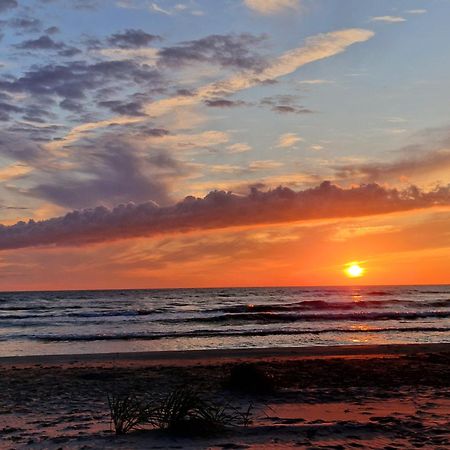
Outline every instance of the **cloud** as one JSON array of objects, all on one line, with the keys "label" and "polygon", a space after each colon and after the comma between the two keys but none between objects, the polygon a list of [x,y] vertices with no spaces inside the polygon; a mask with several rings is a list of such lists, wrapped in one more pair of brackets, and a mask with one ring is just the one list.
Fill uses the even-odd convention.
[{"label": "cloud", "polygon": [[206,62],[212,64],[218,64],[223,67],[232,67],[240,69],[262,69],[266,63],[265,59],[253,49],[258,46],[266,39],[265,36],[257,36],[247,33],[240,34],[216,35],[211,35],[197,40],[187,41],[175,46],[165,47],[159,51],[159,63],[165,65],[172,67],[180,67],[187,64],[202,62]]},{"label": "cloud", "polygon": [[8,181],[13,179],[18,178],[28,173],[32,170],[28,165],[16,163],[9,166],[4,167],[0,168],[0,182]]},{"label": "cloud", "polygon": [[18,6],[18,2],[15,0],[0,0],[0,13],[8,11],[8,10],[16,8]]},{"label": "cloud", "polygon": [[[191,0],[190,5],[182,3],[177,3],[171,7],[164,6],[164,8],[157,3],[153,2],[148,5],[148,9],[152,12],[165,15],[170,16],[181,13],[188,13],[194,16],[203,16],[204,12],[196,7],[196,3]],[[121,7],[129,7],[127,8],[136,7],[130,0],[121,0]]]},{"label": "cloud", "polygon": [[253,11],[263,15],[268,15],[277,14],[290,11],[294,11],[299,10],[300,6],[300,0],[244,0],[244,4]]},{"label": "cloud", "polygon": [[405,22],[406,20],[405,18],[398,16],[375,16],[370,19],[371,22],[375,22],[392,23],[396,23]]},{"label": "cloud", "polygon": [[28,40],[14,46],[17,48],[23,50],[61,50],[66,46],[61,42],[55,42],[53,39],[46,35],[43,35],[36,39]]},{"label": "cloud", "polygon": [[122,32],[114,34],[107,39],[109,44],[123,49],[134,48],[146,47],[152,42],[156,40],[160,40],[162,38],[160,36],[149,34],[142,30],[136,29],[128,29]]},{"label": "cloud", "polygon": [[[184,107],[192,107],[209,99],[231,95],[239,91],[269,82],[294,72],[304,65],[336,55],[343,52],[350,46],[354,44],[367,41],[375,35],[373,31],[362,29],[345,29],[338,31],[317,35],[307,39],[304,45],[286,52],[280,56],[271,60],[269,64],[262,70],[257,71],[249,70],[244,70],[221,81],[208,84],[201,87],[189,95],[181,94],[153,101],[144,105],[143,110],[146,114],[154,118],[165,116],[175,111],[179,111]],[[109,119],[86,123],[75,127],[58,143],[51,143],[55,147],[62,147],[68,143],[76,141],[80,136],[84,136],[86,132],[104,128],[119,123],[125,124],[130,123],[136,123],[143,119],[118,116]],[[4,87],[0,82],[0,88]]]},{"label": "cloud", "polygon": [[277,143],[276,147],[279,148],[289,148],[293,147],[304,140],[297,134],[293,133],[285,133],[280,136]]},{"label": "cloud", "polygon": [[314,85],[324,84],[328,84],[333,83],[332,81],[323,79],[310,79],[306,80],[302,80],[298,81],[299,84]]},{"label": "cloud", "polygon": [[418,15],[427,13],[427,10],[425,9],[411,9],[404,12],[408,13],[406,14]]},{"label": "cloud", "polygon": [[27,162],[36,161],[45,155],[45,152],[40,145],[29,141],[18,135],[13,133],[1,132],[0,135],[0,155],[9,159],[16,161]]},{"label": "cloud", "polygon": [[149,5],[149,9],[152,11],[166,15],[171,15],[172,13],[171,11],[164,9],[161,7],[156,3],[152,3]]},{"label": "cloud", "polygon": [[346,179],[357,180],[366,182],[378,181],[405,181],[412,177],[424,180],[429,179],[430,174],[442,174],[444,180],[448,178],[447,174],[450,167],[450,128],[447,126],[437,128],[426,129],[415,135],[417,139],[415,143],[401,148],[395,151],[396,159],[389,161],[371,161],[367,162],[336,165],[334,167],[337,176],[342,179]]},{"label": "cloud", "polygon": [[9,226],[0,226],[0,249],[11,249],[38,246],[70,246],[137,237],[147,237],[172,233],[181,233],[190,231],[220,229],[235,226],[244,226],[330,218],[357,217],[438,206],[450,206],[450,186],[437,188],[433,191],[425,192],[413,187],[400,191],[396,189],[388,189],[376,184],[363,185],[347,189],[341,188],[328,182],[323,182],[320,186],[296,192],[288,188],[280,187],[272,191],[262,192],[254,188],[248,196],[240,196],[229,192],[215,191],[202,198],[187,197],[182,201],[172,206],[160,207],[152,201],[138,205],[133,204],[121,205],[111,210],[103,207],[81,211],[75,211],[61,217],[40,221],[19,222]]},{"label": "cloud", "polygon": [[40,20],[33,18],[20,17],[18,18],[14,18],[8,21],[8,25],[12,27],[15,31],[19,30],[27,32],[36,32],[41,30],[42,24]]},{"label": "cloud", "polygon": [[[16,79],[6,78],[0,79],[0,89],[14,93],[28,93],[37,96],[44,96],[51,97],[58,96],[64,99],[77,100],[84,98],[87,91],[95,89],[108,87],[112,84],[119,85],[126,82],[130,82],[145,87],[149,90],[160,86],[161,76],[158,71],[130,60],[121,60],[117,61],[102,61],[89,64],[81,61],[74,61],[63,64],[50,64],[33,67]],[[28,41],[22,44],[22,48],[44,48],[50,42],[50,49],[53,45],[51,40],[43,43],[40,39],[36,41]]]},{"label": "cloud", "polygon": [[99,106],[107,108],[116,113],[129,116],[141,116],[145,115],[142,110],[142,103],[137,101],[125,102],[120,101],[116,100],[108,100],[104,101],[97,102]]},{"label": "cloud", "polygon": [[391,162],[382,163],[378,162],[335,166],[336,174],[339,178],[363,178],[368,181],[373,181],[386,180],[390,178],[399,179],[407,179],[412,176],[420,176],[431,172],[435,172],[444,170],[450,166],[450,149],[442,149],[429,151],[425,153],[410,153],[407,157]]},{"label": "cloud", "polygon": [[242,106],[246,104],[244,101],[239,101],[217,98],[219,99],[208,99],[204,101],[205,105],[209,107],[224,108],[228,108]]},{"label": "cloud", "polygon": [[[188,174],[189,170],[187,166],[171,157],[166,151],[158,149],[146,142],[137,141],[118,135],[112,134],[97,138],[94,142],[74,150],[74,158],[64,165],[53,168],[39,167],[41,172],[27,183],[34,181],[34,185],[22,193],[27,195],[49,201],[54,204],[68,208],[82,208],[102,204],[111,206],[123,202],[153,200],[161,204],[171,203],[169,192],[173,181]],[[160,130],[160,136],[166,135]]]},{"label": "cloud", "polygon": [[60,29],[56,26],[51,26],[47,28],[46,27],[45,32],[50,35],[56,34],[60,32]]},{"label": "cloud", "polygon": [[248,170],[253,171],[260,171],[269,170],[281,167],[285,164],[279,161],[269,160],[257,160],[255,161],[251,161],[248,165]]},{"label": "cloud", "polygon": [[10,119],[10,114],[18,113],[22,111],[23,111],[23,109],[15,105],[6,102],[0,101],[0,121],[9,121]]},{"label": "cloud", "polygon": [[260,102],[260,106],[270,106],[271,110],[278,113],[285,114],[291,113],[298,114],[305,114],[313,113],[313,111],[304,107],[298,103],[298,96],[289,94],[287,95],[277,95],[263,98]]},{"label": "cloud", "polygon": [[234,143],[236,144],[232,144],[226,147],[229,154],[234,154],[242,153],[252,150],[252,147],[246,143]]}]

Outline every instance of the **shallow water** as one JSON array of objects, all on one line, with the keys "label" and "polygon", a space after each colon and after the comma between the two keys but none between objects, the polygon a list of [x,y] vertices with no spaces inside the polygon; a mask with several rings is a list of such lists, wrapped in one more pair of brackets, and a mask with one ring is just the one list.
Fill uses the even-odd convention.
[{"label": "shallow water", "polygon": [[450,286],[410,286],[376,287],[297,288],[256,288],[95,291],[0,293],[0,356],[79,353],[90,353],[257,347],[362,344],[450,342]]}]

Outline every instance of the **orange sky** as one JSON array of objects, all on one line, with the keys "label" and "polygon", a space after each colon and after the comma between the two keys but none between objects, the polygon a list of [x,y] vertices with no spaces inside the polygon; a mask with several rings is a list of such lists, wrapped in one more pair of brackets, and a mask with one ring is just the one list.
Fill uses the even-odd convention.
[{"label": "orange sky", "polygon": [[[444,284],[450,281],[450,209],[434,208],[428,210],[397,213],[352,219],[326,220],[208,231],[151,238],[129,239],[81,247],[49,248],[4,251],[0,256],[2,275],[0,286],[2,290],[136,288],[293,285],[398,284]],[[350,279],[343,272],[345,264],[351,261],[358,261],[367,270],[362,278]]]}]

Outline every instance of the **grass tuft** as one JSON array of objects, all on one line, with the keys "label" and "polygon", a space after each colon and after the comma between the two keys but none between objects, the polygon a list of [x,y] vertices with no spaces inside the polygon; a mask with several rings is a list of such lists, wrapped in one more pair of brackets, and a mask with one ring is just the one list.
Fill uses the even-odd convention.
[{"label": "grass tuft", "polygon": [[242,426],[246,427],[251,423],[253,406],[251,405],[243,412],[231,405],[209,402],[202,399],[197,392],[187,389],[175,389],[160,400],[154,399],[147,403],[140,401],[134,396],[130,394],[120,396],[116,395],[108,395],[108,401],[111,417],[111,422],[114,427],[116,434],[120,435],[145,425],[149,425],[154,428],[172,434],[193,436],[212,435],[234,426]]},{"label": "grass tuft", "polygon": [[111,427],[114,427],[115,435],[122,435],[127,433],[132,430],[137,428],[146,422],[145,409],[140,401],[133,394],[120,394],[115,393],[111,394],[107,394],[108,403],[111,417]]}]

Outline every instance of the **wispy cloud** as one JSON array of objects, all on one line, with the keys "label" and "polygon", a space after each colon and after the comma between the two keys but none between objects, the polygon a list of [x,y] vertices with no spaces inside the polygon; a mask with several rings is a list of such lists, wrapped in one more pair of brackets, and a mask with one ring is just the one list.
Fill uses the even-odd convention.
[{"label": "wispy cloud", "polygon": [[407,20],[406,19],[400,16],[393,16],[388,15],[384,16],[376,16],[371,18],[370,21],[373,22],[392,23],[399,23],[404,22]]},{"label": "wispy cloud", "polygon": [[408,14],[418,15],[427,13],[427,10],[425,9],[409,9],[411,10],[404,11]]},{"label": "wispy cloud", "polygon": [[307,80],[302,80],[298,81],[298,84],[312,85],[329,84],[333,83],[333,81],[322,79],[309,79]]},{"label": "wispy cloud", "polygon": [[[148,115],[155,118],[167,115],[184,107],[191,107],[202,103],[207,100],[223,96],[231,95],[235,93],[287,75],[308,64],[340,54],[352,45],[366,41],[372,38],[375,32],[364,29],[344,29],[307,38],[305,44],[282,54],[261,70],[257,71],[249,70],[244,70],[221,81],[210,83],[199,88],[190,95],[177,95],[154,101],[143,106],[143,111]],[[52,143],[52,147],[62,147],[69,142],[73,142],[82,136],[85,136],[85,132],[107,127],[112,125],[134,123],[145,120],[134,117],[119,116],[106,120],[83,124],[74,128],[60,141]]]},{"label": "wispy cloud", "polygon": [[290,148],[295,146],[299,143],[303,141],[303,140],[298,134],[292,133],[285,133],[280,136],[276,145],[277,148]]},{"label": "wispy cloud", "polygon": [[172,13],[172,12],[161,7],[156,3],[155,4],[154,2],[149,5],[149,9],[154,12],[163,14],[167,15],[171,15]]},{"label": "wispy cloud", "polygon": [[250,9],[258,14],[267,15],[277,14],[290,11],[295,11],[300,9],[300,0],[244,0],[244,4]]},{"label": "wispy cloud", "polygon": [[248,151],[252,150],[252,147],[246,143],[234,143],[236,144],[232,144],[226,147],[228,152],[228,153],[233,154],[248,152]]}]

